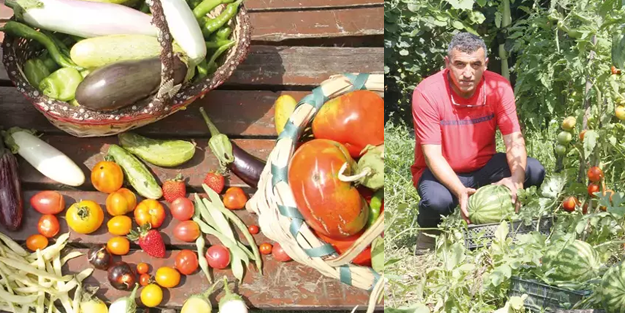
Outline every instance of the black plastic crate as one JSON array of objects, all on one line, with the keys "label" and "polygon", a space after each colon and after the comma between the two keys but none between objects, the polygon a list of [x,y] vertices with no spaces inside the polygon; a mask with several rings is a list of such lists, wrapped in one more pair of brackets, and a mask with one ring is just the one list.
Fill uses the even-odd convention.
[{"label": "black plastic crate", "polygon": [[[465,248],[474,249],[486,246],[486,247],[490,246],[495,236],[495,233],[500,223],[491,223],[493,224],[470,225],[464,231]],[[552,217],[545,217],[538,219],[534,219],[529,225],[525,225],[523,221],[508,222],[509,227],[508,238],[512,238],[514,243],[516,240],[516,235],[529,233],[536,230],[543,234],[548,235],[553,224]]]},{"label": "black plastic crate", "polygon": [[508,297],[517,296],[521,296],[527,293],[527,297],[524,302],[525,308],[533,312],[591,312],[598,313],[603,311],[593,310],[577,310],[576,307],[582,301],[591,295],[591,291],[572,291],[549,285],[543,283],[535,280],[524,279],[512,276]]}]

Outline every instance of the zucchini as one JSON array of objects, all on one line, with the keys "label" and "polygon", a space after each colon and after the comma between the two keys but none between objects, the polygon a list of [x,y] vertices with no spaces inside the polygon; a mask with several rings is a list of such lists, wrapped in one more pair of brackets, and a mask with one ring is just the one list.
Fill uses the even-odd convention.
[{"label": "zucchini", "polygon": [[174,167],[182,164],[188,161],[194,156],[196,145],[190,142],[182,140],[160,140],[144,137],[135,133],[127,132],[118,135],[121,146],[128,151],[145,161],[158,166],[167,167]]},{"label": "zucchini", "polygon": [[158,199],[162,197],[162,189],[146,166],[142,163],[133,155],[120,146],[113,144],[111,144],[108,150],[108,156],[112,157],[115,162],[121,167],[127,180],[137,192],[137,193],[146,198],[153,199]]}]

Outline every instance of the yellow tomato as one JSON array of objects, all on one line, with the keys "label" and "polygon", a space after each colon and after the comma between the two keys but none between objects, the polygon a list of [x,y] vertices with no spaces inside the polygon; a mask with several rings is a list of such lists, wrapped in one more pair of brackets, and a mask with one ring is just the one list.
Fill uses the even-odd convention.
[{"label": "yellow tomato", "polygon": [[615,114],[619,120],[625,120],[625,107],[623,106],[618,106],[615,110]]},{"label": "yellow tomato", "polygon": [[110,161],[101,161],[96,164],[92,169],[91,174],[91,180],[94,187],[99,191],[106,193],[111,193],[116,191],[121,188],[123,181],[124,176],[121,167],[117,163]]},{"label": "yellow tomato", "polygon": [[172,288],[178,285],[180,281],[181,276],[179,272],[175,269],[171,267],[165,266],[160,268],[156,271],[155,278],[156,282],[161,286],[167,288]]},{"label": "yellow tomato", "polygon": [[119,216],[115,216],[107,222],[108,231],[113,235],[122,236],[127,235],[130,231],[132,227],[132,220],[130,217],[123,215]]},{"label": "yellow tomato", "polygon": [[101,206],[95,202],[90,200],[84,200],[77,203],[72,204],[66,213],[66,220],[70,228],[77,233],[88,234],[97,230],[103,222],[104,216]]},{"label": "yellow tomato", "polygon": [[133,192],[126,188],[122,188],[108,195],[106,202],[106,208],[108,213],[112,216],[116,216],[123,215],[134,210],[136,205],[136,197]]},{"label": "yellow tomato", "polygon": [[128,239],[125,237],[120,237],[114,237],[110,239],[107,243],[107,250],[111,253],[115,255],[124,255],[128,254],[130,248],[130,244]]},{"label": "yellow tomato", "polygon": [[158,306],[161,302],[163,297],[163,293],[161,287],[155,284],[149,284],[142,289],[141,296],[141,300],[143,304],[147,307],[154,307]]}]

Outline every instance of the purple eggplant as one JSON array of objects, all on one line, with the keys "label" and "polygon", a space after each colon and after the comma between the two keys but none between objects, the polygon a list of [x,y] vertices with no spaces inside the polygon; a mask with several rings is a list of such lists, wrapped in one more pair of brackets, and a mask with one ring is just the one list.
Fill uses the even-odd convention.
[{"label": "purple eggplant", "polygon": [[0,223],[6,227],[9,231],[16,231],[21,227],[23,216],[23,201],[19,176],[17,159],[5,145],[0,138]]}]

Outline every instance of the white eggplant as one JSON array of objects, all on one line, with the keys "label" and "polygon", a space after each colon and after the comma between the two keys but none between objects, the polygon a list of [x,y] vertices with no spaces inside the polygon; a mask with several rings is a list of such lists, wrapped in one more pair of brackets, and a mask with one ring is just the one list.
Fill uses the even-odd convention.
[{"label": "white eggplant", "polygon": [[71,159],[61,152],[32,133],[31,131],[13,127],[4,133],[5,141],[8,147],[14,152],[16,152],[35,168],[44,175],[49,178],[60,183],[71,186],[81,186],[85,181],[85,177],[83,172]]},{"label": "white eggplant", "polygon": [[59,32],[85,38],[117,34],[137,34],[153,36],[157,36],[157,28],[151,24],[151,16],[142,12],[122,5],[111,3],[76,0],[6,0],[6,5],[13,8],[17,17],[22,19],[29,25],[46,30]]},{"label": "white eggplant", "polygon": [[228,281],[226,277],[224,277],[224,288],[226,295],[221,298],[219,302],[219,312],[238,313],[248,313],[248,309],[247,306],[240,295],[232,293],[228,285]]},{"label": "white eggplant", "polygon": [[136,313],[136,305],[135,298],[136,294],[139,284],[135,284],[135,286],[133,290],[129,296],[120,298],[113,302],[110,306],[108,310],[109,313]]},{"label": "white eggplant", "polygon": [[188,68],[193,68],[205,58],[207,53],[206,46],[203,35],[195,16],[185,0],[161,0],[168,27],[172,36],[176,42],[188,56],[190,61]]}]

